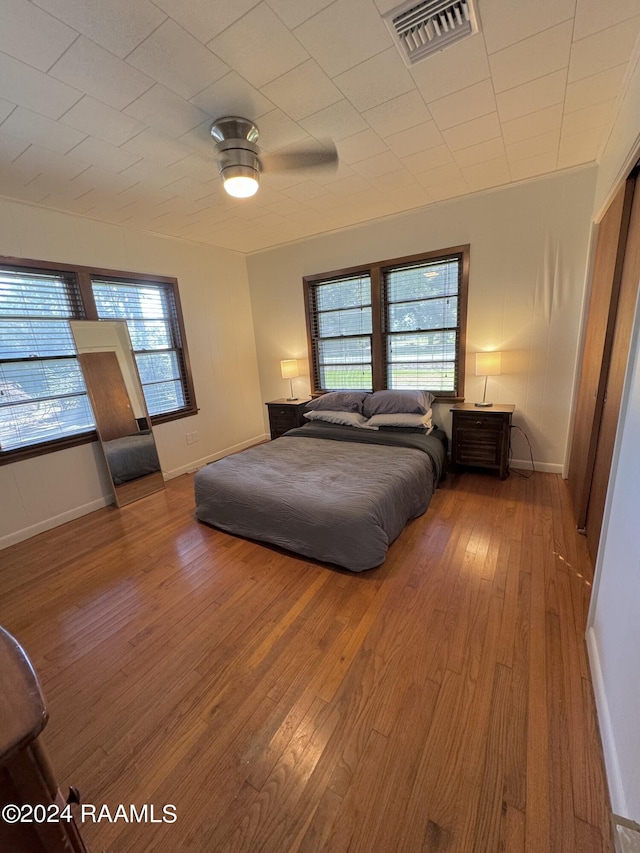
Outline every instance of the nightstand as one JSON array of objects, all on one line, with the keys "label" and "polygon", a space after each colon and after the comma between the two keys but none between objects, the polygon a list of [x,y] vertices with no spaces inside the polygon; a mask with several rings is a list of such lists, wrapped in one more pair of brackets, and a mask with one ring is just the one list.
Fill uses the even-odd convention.
[{"label": "nightstand", "polygon": [[265,403],[268,409],[271,438],[273,439],[277,438],[289,430],[303,425],[307,422],[303,416],[307,402],[312,398],[309,397],[290,401],[285,398],[279,399]]},{"label": "nightstand", "polygon": [[490,407],[477,407],[469,402],[452,406],[452,440],[451,463],[454,470],[459,467],[470,467],[495,470],[502,480],[508,476],[508,461],[511,420],[515,406],[511,404],[495,404]]}]

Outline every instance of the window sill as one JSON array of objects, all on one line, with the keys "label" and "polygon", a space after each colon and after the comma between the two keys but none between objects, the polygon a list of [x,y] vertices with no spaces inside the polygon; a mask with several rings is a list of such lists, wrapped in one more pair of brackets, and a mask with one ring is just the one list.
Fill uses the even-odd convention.
[{"label": "window sill", "polygon": [[0,451],[0,465],[4,465],[40,456],[93,442],[99,440],[96,431],[92,430],[91,432],[79,434],[74,436],[41,443],[6,451]]}]

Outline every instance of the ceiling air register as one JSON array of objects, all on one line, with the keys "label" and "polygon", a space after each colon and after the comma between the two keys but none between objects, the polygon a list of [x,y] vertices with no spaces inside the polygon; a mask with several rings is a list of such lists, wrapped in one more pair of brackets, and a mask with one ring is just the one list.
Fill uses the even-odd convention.
[{"label": "ceiling air register", "polygon": [[407,66],[411,66],[429,56],[461,40],[478,32],[478,22],[476,13],[471,0],[427,0],[421,3],[409,2],[397,7],[383,17]]}]

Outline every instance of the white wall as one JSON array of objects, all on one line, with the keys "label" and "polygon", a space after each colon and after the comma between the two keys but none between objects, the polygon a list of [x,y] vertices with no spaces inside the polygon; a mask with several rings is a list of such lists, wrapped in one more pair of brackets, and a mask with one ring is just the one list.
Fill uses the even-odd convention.
[{"label": "white wall", "polygon": [[[264,429],[245,258],[237,253],[146,234],[0,199],[0,255],[55,261],[177,277],[199,412],[195,415],[154,428],[163,472],[169,477],[191,470],[240,446],[245,446],[263,437]],[[103,505],[112,498],[98,445],[92,444],[0,466],[0,548]],[[187,446],[185,434],[197,431],[199,440]]]},{"label": "white wall", "polygon": [[[640,312],[637,308],[605,511],[601,540],[597,559],[587,638],[613,812],[640,823],[640,738],[638,734],[640,715],[640,670],[638,665],[640,645],[640,527],[638,523],[640,499]],[[610,199],[640,154],[640,54],[637,50],[631,65],[626,93],[619,103],[615,124],[601,158],[594,214],[601,217],[603,204]]]},{"label": "white wall", "polygon": [[597,565],[597,578],[593,596],[587,636],[613,809],[615,813],[640,822],[640,742],[638,731],[640,712],[639,666],[640,640],[640,536],[638,528],[638,508],[640,501],[640,323],[640,311],[636,311],[635,331],[626,378],[625,391]]},{"label": "white wall", "polygon": [[[486,349],[503,350],[503,375],[489,378],[488,399],[517,405],[514,420],[530,437],[537,469],[561,472],[565,456],[571,398],[585,275],[596,169],[582,169],[508,188],[464,197],[372,223],[248,256],[248,267],[263,401],[288,395],[288,381],[280,379],[279,362],[282,358],[307,358],[307,348],[301,276],[468,243],[471,247],[467,336],[466,399],[481,399],[483,380],[474,376],[474,351]],[[514,460],[529,460],[528,447],[518,432],[513,438]],[[441,406],[435,415],[440,425],[450,430],[449,407]],[[308,375],[295,381],[299,396],[309,391]]]}]

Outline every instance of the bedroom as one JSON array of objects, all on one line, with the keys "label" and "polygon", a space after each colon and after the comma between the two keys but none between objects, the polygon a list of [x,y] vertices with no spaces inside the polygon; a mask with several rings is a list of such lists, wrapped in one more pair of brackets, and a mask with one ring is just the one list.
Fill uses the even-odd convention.
[{"label": "bedroom", "polygon": [[[496,142],[477,142],[479,163],[460,167],[478,180],[457,196],[456,179],[449,182],[450,199],[427,204],[415,188],[406,185],[406,170],[385,173],[383,164],[368,164],[367,224],[332,225],[342,203],[329,210],[326,186],[316,181],[284,187],[265,174],[253,208],[245,203],[230,220],[227,206],[217,222],[182,232],[186,240],[167,236],[173,226],[184,227],[192,210],[183,199],[177,212],[150,226],[145,216],[166,198],[152,187],[132,211],[129,226],[109,217],[111,187],[101,187],[107,222],[96,212],[72,216],[74,198],[64,203],[63,177],[55,174],[61,151],[48,152],[41,139],[62,145],[52,126],[51,94],[34,104],[34,71],[28,62],[21,76],[13,75],[15,47],[3,41],[4,78],[24,109],[15,115],[9,90],[0,92],[7,109],[3,138],[12,166],[3,162],[0,253],[9,256],[177,277],[200,412],[192,418],[164,423],[155,430],[163,470],[172,480],[200,465],[261,440],[269,434],[264,403],[287,394],[279,372],[279,360],[307,354],[301,276],[468,242],[471,246],[472,281],[467,332],[469,351],[500,346],[514,358],[510,372],[489,381],[504,399],[517,404],[515,419],[533,442],[537,471],[561,474],[566,463],[592,222],[598,220],[614,189],[633,165],[638,138],[638,77],[632,43],[624,47],[637,25],[634,2],[614,4],[619,18],[600,22],[595,4],[579,2],[575,25],[584,40],[602,32],[615,39],[593,74],[595,107],[584,116],[586,122],[606,114],[606,124],[578,128],[586,149],[556,172],[548,152],[538,154],[539,177],[503,186],[504,155],[483,161]],[[637,532],[621,510],[611,514],[602,560],[600,607],[593,615],[602,662],[600,723],[603,740],[609,731],[607,772],[616,813],[628,818],[640,818],[633,771],[638,746],[623,721],[635,718],[634,694],[625,685],[636,676],[623,650],[634,647],[636,580],[624,567],[637,564]],[[8,546],[81,515],[83,533],[91,542],[90,512],[104,506],[109,494],[95,443],[0,467],[2,544]],[[118,104],[98,86],[88,58],[74,66],[69,52],[64,84],[89,93],[88,104],[109,106],[102,122],[90,111],[85,133],[103,143],[84,146],[92,160],[89,177],[101,178],[100,168],[120,172],[126,158],[112,136]],[[42,18],[48,10],[81,36],[75,50],[95,42],[112,56],[123,55],[107,23],[101,27],[43,2],[24,20],[38,50],[43,49]],[[489,66],[453,60],[455,50],[471,50],[461,44],[429,60],[459,88],[480,85]],[[177,118],[152,99],[144,113],[123,112],[128,122],[164,118],[155,156],[169,163],[172,153],[159,145],[178,135]],[[495,48],[506,49],[538,30],[523,9],[493,34]],[[358,146],[379,138],[368,121],[342,140],[344,167],[358,174]],[[559,109],[543,106],[529,138],[560,146]],[[269,89],[272,99],[292,97],[290,88],[279,93],[271,81],[241,88],[248,100],[220,104],[229,110],[250,109],[259,89]],[[633,458],[621,441],[614,497],[633,487]],[[270,131],[288,145],[290,124],[277,114],[258,121],[266,141]],[[573,17],[573,4],[549,4],[554,32]],[[565,76],[570,53],[555,47],[547,76]],[[392,42],[383,41],[376,18],[370,55],[391,57]],[[480,4],[482,31],[475,39],[489,38],[490,12],[503,4]],[[482,390],[468,360],[466,398],[472,401]],[[626,423],[631,441],[637,396],[629,394]],[[526,464],[527,444],[515,436],[514,460]],[[277,5],[280,16],[294,4],[257,4],[262,15]],[[294,242],[278,248],[284,219]],[[326,42],[308,51],[320,63],[329,47]],[[215,178],[215,158],[198,143],[189,149],[209,158]],[[334,127],[315,126],[312,137],[340,133]],[[18,149],[32,143],[23,174]],[[402,95],[384,91],[385,102],[402,104]],[[475,105],[484,103],[481,89],[468,92]],[[295,384],[297,394],[307,392],[303,376]],[[436,415],[449,430],[447,408]],[[473,76],[464,80],[454,77],[458,67]],[[355,3],[354,7],[371,15],[371,4]],[[183,32],[194,31],[193,21],[182,21]],[[608,78],[606,101],[597,101]],[[158,25],[166,16],[154,5]],[[465,100],[456,108],[464,113],[471,108]],[[141,504],[132,507],[131,518],[138,518]],[[182,5],[197,15],[196,3]],[[186,432],[198,439],[187,445]],[[219,4],[227,15],[231,4]]]}]

